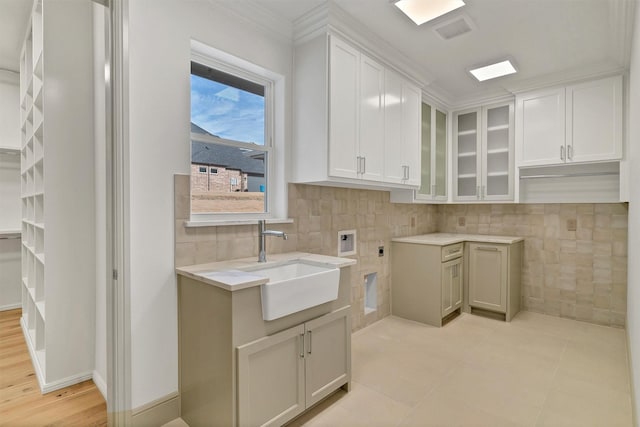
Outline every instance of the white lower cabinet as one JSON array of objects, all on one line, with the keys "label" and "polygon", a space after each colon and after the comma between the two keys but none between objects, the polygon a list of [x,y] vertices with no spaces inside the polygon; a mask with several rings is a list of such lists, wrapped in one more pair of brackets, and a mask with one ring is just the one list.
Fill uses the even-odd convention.
[{"label": "white lower cabinet", "polygon": [[505,315],[505,320],[509,321],[519,310],[520,304],[520,282],[521,270],[522,242],[511,244],[468,243],[468,254],[468,303],[473,313],[473,308]]},{"label": "white lower cabinet", "polygon": [[341,309],[278,333],[257,340],[237,348],[238,372],[238,426],[279,426],[290,420],[328,395],[349,381],[351,364],[350,355],[350,305]]}]

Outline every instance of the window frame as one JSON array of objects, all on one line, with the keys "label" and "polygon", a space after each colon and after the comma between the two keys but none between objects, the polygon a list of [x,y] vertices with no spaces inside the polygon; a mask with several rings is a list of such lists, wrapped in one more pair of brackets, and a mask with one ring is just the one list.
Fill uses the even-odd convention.
[{"label": "window frame", "polygon": [[[224,225],[254,223],[259,220],[270,220],[274,222],[290,222],[286,217],[287,206],[286,181],[284,174],[280,173],[276,176],[276,171],[284,168],[284,157],[285,147],[283,135],[276,135],[276,128],[284,128],[284,77],[243,60],[205,45],[196,41],[192,40],[192,52],[190,61],[216,69],[228,74],[262,85],[265,89],[264,97],[265,107],[265,130],[264,145],[255,144],[225,140],[224,145],[236,146],[265,152],[267,157],[265,172],[265,212],[235,213],[195,213],[190,210],[190,220],[186,222],[185,226],[195,226]],[[220,144],[220,139],[196,133],[191,133],[189,143],[189,152],[191,153],[191,141],[195,140]],[[191,186],[190,186],[189,200],[191,204]],[[189,79],[191,78],[190,63],[189,64]],[[190,153],[188,161],[192,162]]]}]

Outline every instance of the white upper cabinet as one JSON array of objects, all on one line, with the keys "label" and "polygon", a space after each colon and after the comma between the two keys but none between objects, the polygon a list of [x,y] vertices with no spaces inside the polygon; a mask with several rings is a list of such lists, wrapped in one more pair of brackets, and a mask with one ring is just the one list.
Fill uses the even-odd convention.
[{"label": "white upper cabinet", "polygon": [[447,200],[447,114],[426,103],[422,103],[421,110],[422,115],[421,120],[422,125],[421,134],[421,154],[422,169],[421,174],[420,189],[416,191],[416,199],[421,200]]},{"label": "white upper cabinet", "polygon": [[457,113],[454,117],[454,173],[453,177],[454,187],[454,199],[460,201],[470,201],[485,200],[490,201],[513,200],[514,188],[513,112],[513,103],[502,103]]},{"label": "white upper cabinet", "polygon": [[329,104],[329,175],[348,178],[357,178],[359,171],[359,119],[358,115],[359,97],[358,77],[360,64],[359,52],[347,44],[332,38],[330,47],[331,57],[329,63],[330,69]]},{"label": "white upper cabinet", "polygon": [[343,40],[326,34],[296,45],[295,52],[294,101],[294,137],[290,166],[292,182],[349,185],[356,187],[389,188],[416,188],[420,183],[420,89],[395,72]]},{"label": "white upper cabinet", "polygon": [[622,76],[618,76],[565,87],[538,91],[518,95],[516,103],[516,143],[519,151],[518,166],[540,166],[573,163],[618,160],[622,158]]},{"label": "white upper cabinet", "polygon": [[566,118],[566,141],[567,149],[566,158],[567,162],[587,162],[607,160],[616,160],[622,158],[622,104],[622,76],[616,77],[570,86],[566,90],[567,109]]},{"label": "white upper cabinet", "polygon": [[[360,162],[360,173],[362,178],[367,180],[380,181],[384,179],[385,122],[384,85],[385,70],[383,66],[365,55],[361,55],[360,62],[360,118],[359,122],[360,126],[359,150]],[[330,108],[337,107],[333,101]],[[331,140],[331,150],[335,144]]]}]

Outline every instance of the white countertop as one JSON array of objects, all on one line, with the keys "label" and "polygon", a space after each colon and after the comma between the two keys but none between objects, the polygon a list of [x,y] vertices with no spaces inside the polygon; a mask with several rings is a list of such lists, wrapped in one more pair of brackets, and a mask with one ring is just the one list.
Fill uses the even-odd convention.
[{"label": "white countertop", "polygon": [[293,252],[280,254],[268,254],[266,263],[258,264],[256,257],[194,265],[176,268],[176,274],[195,279],[229,291],[235,291],[261,285],[267,283],[269,279],[249,271],[242,270],[258,267],[267,267],[298,259],[330,265],[339,268],[350,266],[358,263],[355,259],[335,257],[301,252]]},{"label": "white countertop", "polygon": [[435,233],[432,233],[430,234],[418,235],[392,239],[393,242],[399,242],[419,244],[442,246],[464,242],[473,242],[503,244],[510,244],[525,240],[523,237],[511,236],[482,235],[478,234]]}]

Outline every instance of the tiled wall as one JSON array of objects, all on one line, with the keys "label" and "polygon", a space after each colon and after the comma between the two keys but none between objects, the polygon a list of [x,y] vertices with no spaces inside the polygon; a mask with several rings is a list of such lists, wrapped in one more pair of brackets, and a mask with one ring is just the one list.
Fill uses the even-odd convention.
[{"label": "tiled wall", "polygon": [[[290,224],[278,224],[270,227],[287,233],[289,239],[267,238],[267,254],[294,251],[310,252],[337,256],[338,240],[338,231],[355,229],[357,233],[357,265],[351,267],[352,281],[352,329],[357,330],[390,314],[390,264],[389,259],[390,241],[392,237],[405,236],[435,232],[438,224],[438,206],[395,204],[389,203],[389,192],[337,188],[290,184],[288,188],[289,206],[289,217],[295,221]],[[257,225],[213,227],[185,228],[184,221],[189,218],[189,177],[185,175],[175,175],[175,199],[176,266],[181,266],[244,257],[257,256]],[[364,275],[377,272],[377,311],[364,315]],[[378,246],[385,246],[385,256],[378,257]]]},{"label": "tiled wall", "polygon": [[528,310],[601,324],[621,327],[625,326],[627,278],[627,222],[628,204],[565,204],[475,205],[441,205],[438,231],[521,236],[525,237],[523,276],[523,305]]},{"label": "tiled wall", "polygon": [[[391,238],[439,231],[525,236],[523,275],[523,306],[527,310],[612,326],[624,326],[626,314],[627,264],[627,204],[543,204],[425,205],[391,204],[388,192],[289,184],[289,217],[295,221],[290,224],[276,224],[272,228],[285,231],[289,239],[267,238],[268,253],[302,251],[337,256],[338,231],[357,229],[358,264],[351,268],[352,280],[353,329],[357,330],[390,314],[390,274],[389,251]],[[257,226],[239,226],[184,228],[184,220],[189,218],[189,176],[177,175],[175,180],[176,196],[176,265],[180,266],[245,257],[257,256]],[[364,274],[378,272],[378,310],[368,315],[364,314]],[[385,246],[385,256],[377,257],[378,246]],[[575,220],[575,231],[568,231],[571,222]]]}]

